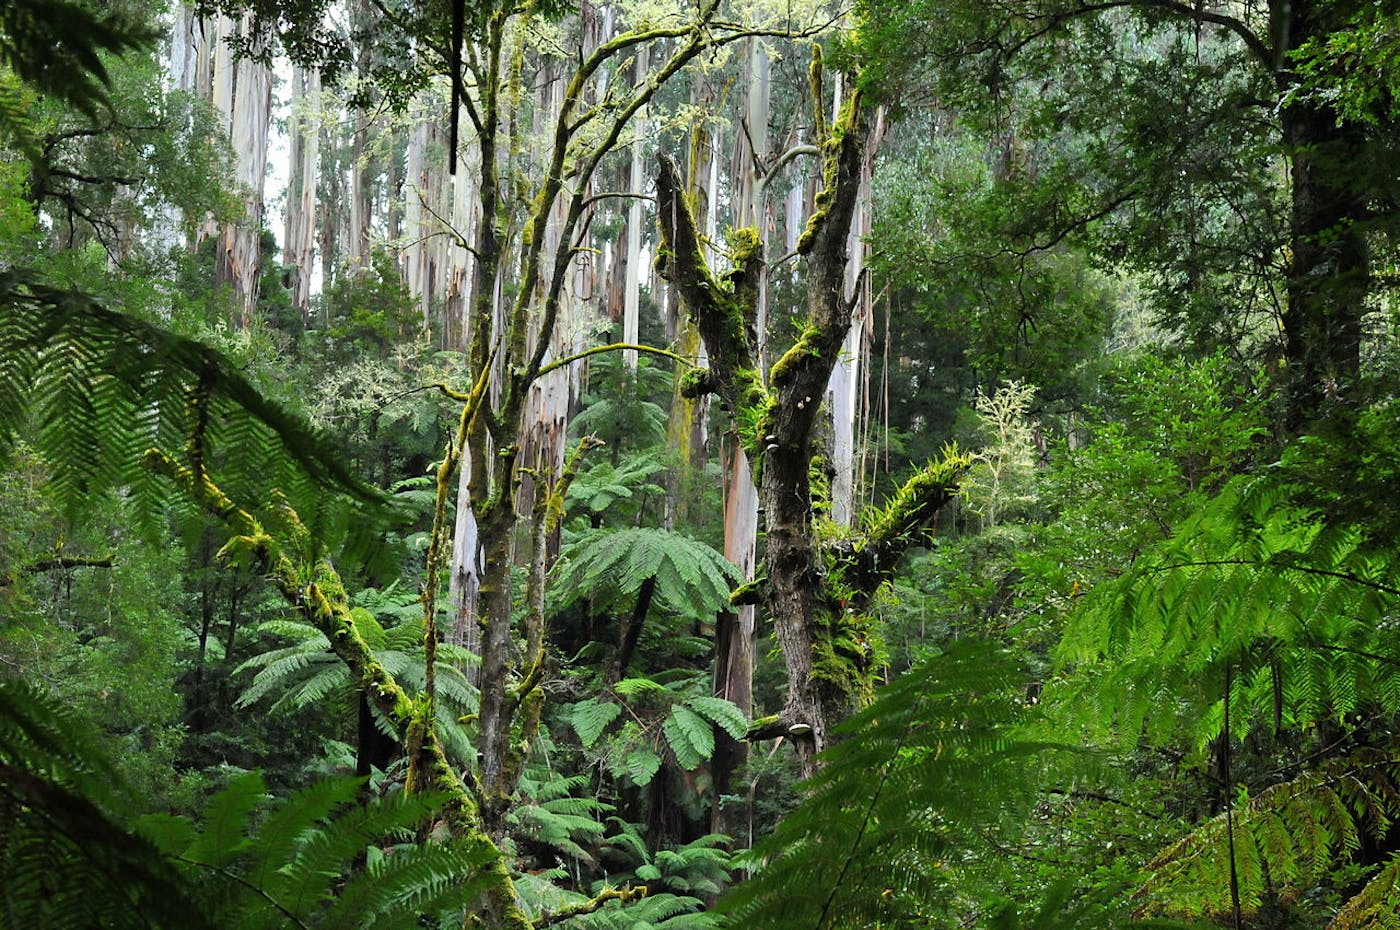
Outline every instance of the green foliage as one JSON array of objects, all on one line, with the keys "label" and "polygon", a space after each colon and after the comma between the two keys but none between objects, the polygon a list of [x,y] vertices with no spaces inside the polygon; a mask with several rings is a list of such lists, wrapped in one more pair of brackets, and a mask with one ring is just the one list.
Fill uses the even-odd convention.
[{"label": "green foliage", "polygon": [[622,454],[655,446],[666,438],[667,410],[656,401],[669,395],[672,383],[670,374],[656,368],[644,357],[638,357],[636,370],[627,369],[620,353],[603,353],[590,359],[587,386],[583,399],[584,409],[570,422],[570,431],[578,435],[594,435],[606,442],[615,466]]},{"label": "green foliage", "polygon": [[895,289],[904,313],[911,312],[946,345],[936,350],[954,355],[945,371],[925,366],[914,386],[930,416],[946,399],[946,390],[975,373],[984,385],[1013,380],[1038,384],[1049,399],[1058,400],[1083,389],[1081,367],[1102,346],[1112,316],[1111,287],[1087,263],[1080,240],[1056,238],[1052,224],[1063,219],[1035,216],[1036,207],[1055,196],[1072,197],[1070,179],[1050,174],[1034,180],[1037,190],[1027,191],[1030,179],[1000,177],[978,138],[938,129],[929,134],[938,141],[907,148],[877,175],[872,264]]},{"label": "green foliage", "polygon": [[[705,675],[674,672],[649,678],[628,678],[617,683],[608,697],[584,699],[570,707],[569,721],[585,749],[593,750],[614,776],[641,788],[651,783],[663,765],[663,754],[668,748],[678,767],[693,772],[714,754],[716,727],[735,739],[742,739],[749,725],[742,711],[732,702],[706,694]],[[625,714],[623,725],[609,732],[614,723]]]},{"label": "green foliage", "polygon": [[211,447],[239,449],[239,462],[268,469],[289,459],[314,481],[371,502],[380,498],[345,469],[335,447],[257,391],[234,365],[211,348],[105,306],[86,294],[52,288],[24,269],[9,269],[0,276],[0,304],[7,308],[0,322],[0,439],[10,444],[17,432],[33,424],[32,444],[51,465],[56,493],[71,508],[86,494],[113,486],[146,485],[140,455],[150,444],[189,452],[190,458],[204,462]]},{"label": "green foliage", "polygon": [[1302,80],[1291,90],[1291,98],[1320,104],[1335,109],[1342,118],[1377,125],[1400,118],[1400,18],[1381,3],[1363,4],[1353,13],[1346,27],[1322,36],[1313,36],[1290,54]]},{"label": "green foliage", "polygon": [[954,926],[968,872],[1012,839],[1039,787],[1056,776],[1069,755],[1063,748],[1030,738],[1017,694],[1023,674],[1006,655],[980,645],[964,643],[907,674],[880,692],[872,706],[841,726],[845,739],[824,753],[825,765],[806,785],[806,799],[753,851],[752,861],[761,867],[756,877],[732,890],[724,902],[724,910],[745,926],[832,928],[930,926],[942,915]]},{"label": "green foliage", "polygon": [[[291,620],[274,620],[261,625],[260,632],[291,640],[293,644],[267,651],[245,661],[235,672],[255,671],[254,678],[238,699],[238,707],[249,707],[274,697],[271,712],[291,712],[322,704],[334,696],[344,697],[359,690],[342,660],[333,653],[327,637],[309,625]],[[425,669],[422,653],[423,630],[421,604],[415,596],[393,590],[379,591],[371,589],[356,596],[352,615],[356,630],[386,671],[410,693],[417,693],[425,687]],[[439,737],[452,758],[465,765],[475,758],[475,751],[459,721],[477,712],[478,694],[461,669],[479,660],[459,646],[441,642],[437,652],[435,713]],[[391,724],[372,709],[379,729],[388,736],[395,735]],[[375,613],[396,621],[387,627]]]},{"label": "green foliage", "polygon": [[4,911],[0,924],[7,928],[36,927],[56,928],[131,927],[203,928],[216,926],[153,844],[129,832],[124,820],[132,811],[132,800],[111,763],[100,750],[92,732],[79,725],[59,701],[27,684],[0,678],[0,865],[5,875]]},{"label": "green foliage", "polygon": [[474,901],[485,886],[473,877],[498,855],[483,841],[394,844],[394,839],[407,839],[442,804],[443,797],[425,794],[408,797],[400,794],[356,804],[363,782],[352,778],[329,779],[292,795],[261,817],[266,792],[260,775],[251,772],[236,779],[212,799],[200,824],[174,816],[146,817],[140,828],[171,859],[179,864],[198,894],[215,926],[249,928],[295,926],[417,928],[425,915],[433,918],[458,912]]},{"label": "green foliage", "polygon": [[664,609],[683,616],[706,617],[727,607],[730,588],[743,581],[736,568],[710,547],[675,532],[646,527],[589,532],[566,545],[554,570],[551,590],[560,609],[586,597],[614,602],[618,598],[632,598],[646,580],[655,578],[655,601]]},{"label": "green foliage", "polygon": [[[1148,880],[1136,895],[1144,910],[1190,917],[1224,917],[1232,910],[1229,875],[1235,874],[1242,913],[1252,916],[1269,901],[1294,901],[1316,886],[1327,883],[1340,863],[1349,862],[1363,843],[1381,842],[1400,809],[1400,790],[1396,785],[1397,764],[1392,750],[1371,750],[1352,758],[1334,759],[1317,769],[1253,794],[1241,790],[1229,817],[1223,813],[1201,824],[1147,864]],[[1349,906],[1355,915],[1367,906],[1359,902]],[[1375,879],[1384,883],[1394,881],[1382,872]]]},{"label": "green foliage", "polygon": [[612,515],[632,509],[625,506],[636,501],[638,495],[660,495],[664,490],[649,479],[664,470],[664,466],[651,455],[640,454],[630,456],[623,462],[615,465],[607,461],[598,461],[580,473],[568,489],[567,500],[571,511],[579,505],[595,516]]},{"label": "green foliage", "polygon": [[577,862],[596,866],[594,850],[607,828],[602,818],[612,811],[612,807],[595,798],[574,796],[574,792],[587,791],[589,779],[585,774],[566,777],[560,776],[539,780],[526,777],[521,784],[521,801],[510,812],[510,821],[518,836],[546,846],[556,855],[564,855]]},{"label": "green foliage", "polygon": [[1290,501],[1291,489],[1268,477],[1235,480],[1177,529],[1173,536],[1142,555],[1122,577],[1097,588],[1073,618],[1060,650],[1062,662],[1094,666],[1094,674],[1082,674],[1076,715],[1134,740],[1144,730],[1151,741],[1184,731],[1198,748],[1220,733],[1227,699],[1231,701],[1231,735],[1242,736],[1265,721],[1289,727],[1325,720],[1340,720],[1364,706],[1400,707],[1400,661],[1385,630],[1400,586],[1391,558],[1361,548],[1362,536],[1351,526],[1325,524],[1315,512]]},{"label": "green foliage", "polygon": [[11,69],[22,80],[41,93],[51,95],[95,118],[106,97],[105,88],[111,80],[103,59],[104,53],[118,54],[144,46],[157,38],[152,30],[130,19],[123,10],[109,10],[99,14],[74,0],[12,0],[0,8],[0,63]]},{"label": "green foliage", "polygon": [[959,489],[970,510],[977,515],[985,527],[1020,516],[1035,499],[1033,488],[1036,465],[1036,451],[1034,443],[1034,424],[1029,419],[1029,410],[1035,394],[1035,387],[1012,381],[990,394],[978,394],[975,404],[985,445],[982,450],[972,455],[973,465],[960,483]]}]

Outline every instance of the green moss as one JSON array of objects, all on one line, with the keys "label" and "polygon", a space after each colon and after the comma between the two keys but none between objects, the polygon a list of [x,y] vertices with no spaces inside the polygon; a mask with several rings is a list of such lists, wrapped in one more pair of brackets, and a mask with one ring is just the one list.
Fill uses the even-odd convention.
[{"label": "green moss", "polygon": [[770,375],[772,384],[777,387],[785,385],[792,377],[796,364],[803,358],[821,358],[822,349],[819,343],[822,333],[813,323],[807,322],[802,328],[794,345],[773,365]]},{"label": "green moss", "polygon": [[766,576],[761,576],[736,588],[730,593],[729,600],[730,604],[735,607],[758,604],[762,599],[768,580]]},{"label": "green moss", "polygon": [[763,246],[762,240],[757,229],[750,227],[744,227],[737,229],[731,229],[727,235],[728,244],[732,261],[736,267],[742,267],[750,262],[762,252]]},{"label": "green moss", "polygon": [[693,399],[713,392],[717,386],[711,370],[704,368],[693,368],[682,374],[679,383],[680,396],[687,399]]},{"label": "green moss", "polygon": [[940,502],[957,487],[958,482],[971,464],[971,458],[960,451],[954,443],[944,448],[941,459],[929,463],[905,483],[882,508],[872,512],[866,521],[866,537],[870,545],[882,544],[908,532],[923,521],[930,506]]},{"label": "green moss", "polygon": [[811,654],[812,660],[811,680],[832,694],[840,695],[843,703],[849,702],[853,709],[868,704],[873,697],[874,689],[873,669],[877,650],[871,636],[871,623],[869,618],[836,610],[828,615],[827,622],[818,624],[819,630],[813,641]]}]

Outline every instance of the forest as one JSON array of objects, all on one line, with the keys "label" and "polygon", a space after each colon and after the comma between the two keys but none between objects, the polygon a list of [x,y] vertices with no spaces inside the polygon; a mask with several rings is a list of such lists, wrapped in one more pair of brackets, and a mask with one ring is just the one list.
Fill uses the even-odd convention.
[{"label": "forest", "polygon": [[19,930],[466,927],[475,930],[818,930],[1400,927],[1400,109],[1400,9],[1374,0],[2,0],[0,36],[0,926]]}]

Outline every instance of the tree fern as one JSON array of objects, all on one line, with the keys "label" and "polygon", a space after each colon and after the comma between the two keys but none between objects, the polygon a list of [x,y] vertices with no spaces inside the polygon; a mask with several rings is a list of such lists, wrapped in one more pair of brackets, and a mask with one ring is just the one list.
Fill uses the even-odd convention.
[{"label": "tree fern", "polygon": [[[263,500],[273,487],[301,498],[300,513],[328,515],[324,502],[305,504],[318,487],[346,493],[363,502],[380,502],[383,498],[346,470],[342,455],[328,440],[258,392],[231,360],[213,348],[102,304],[89,294],[48,286],[32,271],[13,267],[0,273],[0,434],[0,451],[22,433],[50,465],[54,490],[65,504],[74,508],[90,493],[111,487],[133,487],[148,495],[155,482],[142,466],[142,454],[150,445],[184,453],[192,462],[226,472],[228,489],[257,488]],[[237,456],[220,456],[224,449],[237,449]]]},{"label": "tree fern", "polygon": [[807,797],[752,854],[759,875],[728,893],[723,908],[745,927],[815,930],[936,925],[936,915],[955,913],[966,866],[995,855],[985,836],[1008,843],[1036,801],[1036,787],[1078,756],[1018,734],[1022,673],[1006,655],[968,644],[932,660],[882,690],[872,706],[841,727],[847,738],[824,753],[825,767],[806,785]]},{"label": "tree fern", "polygon": [[631,528],[620,530],[603,530],[587,534],[566,546],[555,569],[552,590],[560,608],[586,597],[634,597],[646,580],[656,578],[655,599],[666,610],[688,616],[703,616],[727,607],[730,588],[742,581],[737,569],[712,548],[678,533],[654,528]]},{"label": "tree fern", "polygon": [[664,466],[651,455],[636,455],[617,465],[601,460],[579,474],[569,486],[567,500],[571,507],[580,506],[594,514],[602,514],[619,501],[631,499],[639,493],[661,494],[664,489],[648,480],[654,475],[665,470]]},{"label": "tree fern", "polygon": [[[1232,905],[1229,876],[1234,872],[1242,913],[1248,917],[1268,898],[1286,901],[1323,882],[1338,865],[1350,861],[1364,840],[1381,841],[1400,809],[1399,764],[1392,753],[1372,750],[1349,759],[1332,760],[1325,766],[1250,796],[1242,792],[1229,817],[1222,813],[1187,834],[1148,864],[1149,880],[1139,892],[1145,910],[1193,917],[1229,915]],[[1367,906],[1359,901],[1349,909],[1357,915]],[[1389,882],[1383,872],[1375,881]]]},{"label": "tree fern", "polygon": [[[356,687],[345,664],[332,652],[329,640],[313,627],[292,621],[276,620],[263,625],[259,631],[293,639],[293,644],[254,656],[235,669],[237,673],[254,671],[253,679],[238,699],[238,706],[248,707],[270,699],[272,712],[287,712],[317,704],[334,694],[350,695]],[[412,693],[425,688],[421,608],[416,599],[390,592],[371,591],[356,597],[357,603],[372,604],[387,617],[402,621],[387,628],[367,608],[355,606],[351,613],[357,631],[387,672]],[[437,700],[435,710],[439,736],[453,758],[466,765],[476,756],[460,720],[476,713],[479,695],[461,669],[478,659],[457,645],[439,643],[436,667]],[[379,728],[388,735],[393,735],[392,728],[370,707]]]}]

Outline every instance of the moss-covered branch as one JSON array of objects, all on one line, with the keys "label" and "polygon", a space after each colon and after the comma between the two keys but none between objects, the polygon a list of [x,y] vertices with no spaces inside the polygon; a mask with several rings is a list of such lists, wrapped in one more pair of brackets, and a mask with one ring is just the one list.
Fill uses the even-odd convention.
[{"label": "moss-covered branch", "polygon": [[956,497],[960,480],[972,463],[971,457],[949,445],[938,460],[930,462],[908,479],[884,505],[866,516],[864,532],[832,549],[833,570],[838,573],[848,601],[847,606],[857,611],[865,610],[882,585],[891,579],[904,553],[912,546],[926,542],[938,513]]},{"label": "moss-covered branch", "polygon": [[472,842],[484,844],[494,853],[486,872],[486,904],[496,926],[517,930],[529,930],[530,924],[515,902],[514,884],[499,848],[482,832],[474,793],[450,762],[430,722],[428,701],[411,699],[375,655],[356,629],[344,586],[335,568],[323,556],[300,561],[303,554],[269,534],[260,520],[228,497],[203,471],[187,467],[160,449],[148,449],[145,458],[149,468],[171,479],[203,509],[221,520],[233,534],[219,554],[225,559],[242,559],[255,566],[302,618],[327,638],[335,655],[343,661],[368,700],[393,729],[397,740],[409,750],[413,787],[444,791],[449,797],[446,814],[453,833]]},{"label": "moss-covered branch", "polygon": [[769,399],[756,358],[756,325],[758,284],[764,262],[762,240],[754,229],[736,230],[730,238],[732,269],[723,279],[715,277],[707,263],[694,217],[684,193],[684,185],[677,165],[667,154],[661,153],[658,177],[658,215],[662,244],[659,259],[662,276],[675,285],[704,342],[711,368],[694,374],[682,388],[683,397],[715,392],[731,411],[737,424],[750,426],[741,437],[751,456],[758,452],[764,415]]},{"label": "moss-covered branch", "polygon": [[645,345],[619,342],[595,347],[552,361],[542,366],[538,373],[540,377],[586,358],[603,353],[628,350],[665,358],[682,365],[693,366],[693,362],[669,350]]},{"label": "moss-covered branch", "polygon": [[634,888],[606,889],[590,900],[541,915],[533,923],[534,930],[542,930],[571,919],[593,913],[612,900],[624,903],[645,897],[648,889],[644,886]]}]

